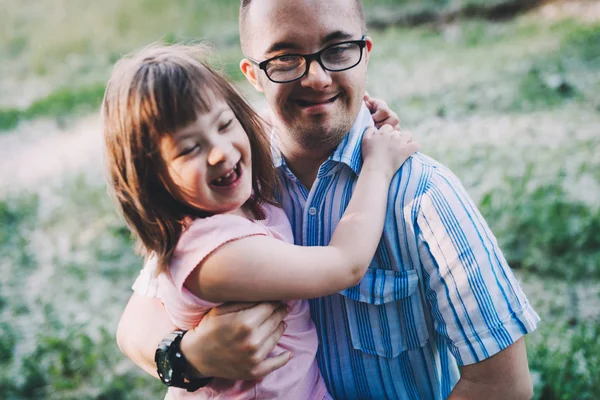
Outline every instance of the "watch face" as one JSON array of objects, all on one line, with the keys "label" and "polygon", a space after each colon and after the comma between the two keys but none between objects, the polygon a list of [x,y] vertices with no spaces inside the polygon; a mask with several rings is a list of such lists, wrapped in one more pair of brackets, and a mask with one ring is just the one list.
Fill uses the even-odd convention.
[{"label": "watch face", "polygon": [[173,370],[170,363],[168,359],[168,354],[166,351],[162,351],[157,354],[156,361],[158,371],[162,378],[165,382],[169,382],[172,380]]}]

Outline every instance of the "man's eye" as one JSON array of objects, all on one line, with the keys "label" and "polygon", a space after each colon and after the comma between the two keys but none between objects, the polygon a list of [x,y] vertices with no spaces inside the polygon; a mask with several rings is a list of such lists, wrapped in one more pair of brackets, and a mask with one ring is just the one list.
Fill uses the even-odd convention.
[{"label": "man's eye", "polygon": [[327,50],[327,53],[330,54],[338,54],[342,53],[347,50],[347,47],[340,46],[336,46]]},{"label": "man's eye", "polygon": [[293,63],[298,62],[300,58],[298,56],[292,55],[282,55],[276,59],[276,61],[284,63]]},{"label": "man's eye", "polygon": [[339,46],[332,47],[326,50],[323,56],[329,58],[341,58],[347,56],[351,53],[353,49],[347,45],[337,45]]}]

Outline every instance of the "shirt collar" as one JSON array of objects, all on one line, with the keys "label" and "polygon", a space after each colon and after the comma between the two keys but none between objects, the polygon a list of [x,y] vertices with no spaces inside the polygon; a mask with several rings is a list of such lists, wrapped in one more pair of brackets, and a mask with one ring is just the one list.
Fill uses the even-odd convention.
[{"label": "shirt collar", "polygon": [[351,129],[334,151],[328,160],[334,161],[340,163],[346,164],[358,175],[362,166],[362,161],[361,146],[363,134],[367,128],[374,126],[374,123],[370,113],[364,102],[363,103],[356,119]]},{"label": "shirt collar", "polygon": [[279,139],[276,133],[274,128],[272,128],[270,133],[270,137],[271,153],[274,167],[279,168],[285,165],[285,161],[280,149],[279,143]]},{"label": "shirt collar", "polygon": [[[359,174],[362,164],[361,145],[363,134],[368,127],[375,126],[370,112],[363,101],[357,117],[351,129],[324,164],[326,164],[330,161],[346,164],[357,174]],[[271,148],[273,163],[276,169],[287,165],[278,145],[278,138],[273,128],[271,131]]]}]

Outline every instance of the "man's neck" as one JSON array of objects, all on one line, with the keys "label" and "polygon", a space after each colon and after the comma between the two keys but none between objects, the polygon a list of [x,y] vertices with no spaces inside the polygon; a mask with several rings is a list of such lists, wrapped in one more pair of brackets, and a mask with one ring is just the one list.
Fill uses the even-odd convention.
[{"label": "man's neck", "polygon": [[335,149],[335,147],[327,149],[313,149],[309,150],[300,148],[300,146],[294,143],[290,143],[279,136],[280,149],[288,167],[292,172],[308,190],[310,190],[317,176],[320,167],[329,157]]}]

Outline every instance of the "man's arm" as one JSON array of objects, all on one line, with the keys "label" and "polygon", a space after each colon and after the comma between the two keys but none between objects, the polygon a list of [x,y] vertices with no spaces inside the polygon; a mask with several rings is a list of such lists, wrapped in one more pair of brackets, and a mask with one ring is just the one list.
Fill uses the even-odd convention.
[{"label": "man's arm", "polygon": [[447,400],[464,400],[471,399],[502,400],[506,399],[519,400],[527,400],[533,397],[533,388],[528,366],[524,339],[522,338],[493,356],[480,362],[470,365],[461,368],[461,377]]},{"label": "man's arm", "polygon": [[[267,358],[279,340],[285,328],[283,320],[288,311],[285,305],[278,303],[233,303],[214,308],[206,315],[197,327],[186,334],[181,342],[181,349],[188,362],[196,370],[192,374],[236,380],[258,379],[286,364],[293,355],[288,351],[274,357]],[[142,369],[157,378],[154,354],[157,346],[164,336],[175,329],[169,318],[163,305],[160,300],[134,293],[126,307],[117,328],[117,340],[120,350]]]},{"label": "man's arm", "polygon": [[152,376],[158,378],[156,365],[154,361],[154,353],[161,340],[169,333],[176,329],[170,320],[161,301],[157,299],[140,295],[134,293],[131,297],[122,315],[118,325],[116,337],[118,345],[121,351],[137,365]]},{"label": "man's arm", "polygon": [[[453,393],[454,399],[507,398],[514,399],[529,398],[531,390],[531,384],[523,336],[536,328],[539,318],[530,305],[500,250],[496,239],[459,181],[450,171],[430,160],[421,157],[420,163],[413,163],[416,174],[430,177],[418,199],[417,226],[420,258],[424,271],[423,277],[436,330],[447,343],[461,368],[462,376]],[[425,170],[418,173],[419,167]]]}]

